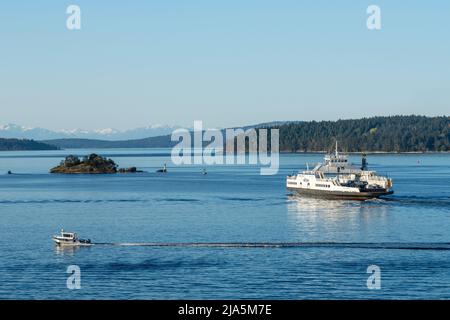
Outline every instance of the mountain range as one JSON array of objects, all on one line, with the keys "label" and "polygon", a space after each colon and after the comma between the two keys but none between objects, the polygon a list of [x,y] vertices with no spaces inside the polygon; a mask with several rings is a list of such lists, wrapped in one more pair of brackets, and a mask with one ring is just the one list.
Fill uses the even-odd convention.
[{"label": "mountain range", "polygon": [[53,130],[37,127],[26,127],[15,124],[7,124],[5,125],[0,125],[0,138],[9,138],[26,139],[41,140],[64,139],[96,139],[109,141],[118,140],[122,140],[139,139],[164,135],[171,134],[173,130],[179,128],[179,126],[159,125],[152,125],[126,130],[119,130],[110,128],[93,130],[74,129],[70,130]]}]

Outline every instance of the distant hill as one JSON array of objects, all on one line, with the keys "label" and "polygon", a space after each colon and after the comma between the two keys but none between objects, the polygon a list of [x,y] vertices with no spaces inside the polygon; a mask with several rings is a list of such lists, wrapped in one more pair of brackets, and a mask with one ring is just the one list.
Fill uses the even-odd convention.
[{"label": "distant hill", "polygon": [[[339,140],[339,147],[342,151],[353,152],[372,152],[376,151],[389,152],[414,152],[437,151],[450,151],[450,116],[435,117],[415,116],[407,116],[375,117],[358,119],[331,121],[312,121],[306,122],[296,121],[267,123],[244,127],[244,129],[254,128],[278,128],[280,132],[280,151],[291,152],[327,151],[333,148],[335,140]],[[43,142],[63,148],[158,148],[174,146],[178,142],[172,142],[170,135],[133,140],[112,141],[81,139],[70,139],[48,140]]]},{"label": "distant hill", "polygon": [[[88,149],[97,148],[162,148],[173,147],[179,142],[171,142],[171,135],[160,135],[162,136],[151,137],[140,139],[134,139],[113,141],[88,139],[61,139],[43,140],[43,142],[65,149],[76,148],[84,148]],[[290,122],[280,121],[265,123],[255,125],[251,125],[243,127],[244,130],[255,128],[279,125],[286,123],[292,123]],[[291,122],[293,123],[300,123],[298,122]]]},{"label": "distant hill", "polygon": [[61,139],[47,140],[42,142],[53,145],[63,149],[76,148],[84,148],[88,149],[93,148],[159,148],[170,147],[174,146],[178,142],[171,142],[171,135],[167,135],[163,136],[153,137],[148,138],[131,140],[110,141],[104,140],[80,139]]},{"label": "distant hill", "polygon": [[35,140],[19,139],[8,139],[0,138],[0,151],[9,151],[32,150],[56,150],[59,148],[58,147],[41,142],[33,141]]}]

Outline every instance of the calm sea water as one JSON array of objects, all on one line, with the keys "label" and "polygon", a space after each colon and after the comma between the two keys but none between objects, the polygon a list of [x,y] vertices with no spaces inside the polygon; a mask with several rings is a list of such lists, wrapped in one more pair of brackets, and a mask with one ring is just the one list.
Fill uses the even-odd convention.
[{"label": "calm sea water", "polygon": [[[57,250],[50,238],[63,227],[95,242],[270,242],[419,243],[422,249],[429,243],[450,243],[450,155],[373,155],[369,157],[370,167],[394,179],[396,193],[389,200],[353,201],[331,201],[291,196],[285,189],[285,176],[321,159],[319,154],[282,154],[280,174],[273,176],[260,176],[258,166],[221,166],[207,167],[208,175],[201,175],[201,167],[171,167],[167,150],[122,150],[79,150],[0,153],[0,299],[7,299],[274,299],[347,299],[450,298],[450,250],[389,249],[348,247],[337,245],[333,247],[255,248],[135,247],[100,245],[72,250]],[[69,153],[84,155],[93,151],[111,157],[123,167],[136,166],[148,173],[113,175],[50,175],[47,171]],[[68,265],[79,265],[81,272],[81,290],[69,290],[66,285]],[[381,290],[369,290],[366,286],[368,265],[378,265],[381,270]],[[167,175],[154,172],[165,163],[170,167]],[[4,175],[10,169],[14,175]]]}]

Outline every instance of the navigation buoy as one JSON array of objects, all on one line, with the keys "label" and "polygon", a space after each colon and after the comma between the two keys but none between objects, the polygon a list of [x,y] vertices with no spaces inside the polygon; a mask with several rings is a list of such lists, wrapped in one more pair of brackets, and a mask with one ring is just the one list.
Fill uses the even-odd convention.
[{"label": "navigation buoy", "polygon": [[166,173],[167,171],[167,167],[165,163],[164,166],[162,169],[158,169],[156,172],[162,173]]}]

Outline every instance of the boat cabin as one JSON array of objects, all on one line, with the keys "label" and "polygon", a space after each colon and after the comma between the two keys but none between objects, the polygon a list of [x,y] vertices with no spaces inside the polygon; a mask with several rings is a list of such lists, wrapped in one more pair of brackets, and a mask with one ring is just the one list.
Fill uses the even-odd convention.
[{"label": "boat cabin", "polygon": [[70,232],[66,232],[62,229],[60,233],[60,236],[58,238],[66,240],[76,240],[77,238],[77,234],[75,233]]}]

